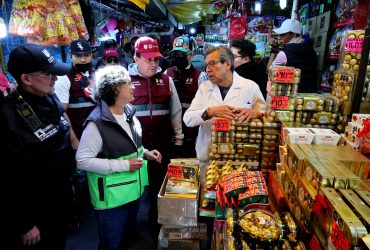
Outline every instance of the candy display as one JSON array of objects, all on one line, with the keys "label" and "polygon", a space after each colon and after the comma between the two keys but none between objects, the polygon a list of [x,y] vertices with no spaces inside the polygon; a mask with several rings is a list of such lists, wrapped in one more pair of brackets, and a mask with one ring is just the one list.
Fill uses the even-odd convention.
[{"label": "candy display", "polygon": [[255,239],[257,239],[263,242],[268,242],[278,240],[280,236],[281,232],[276,220],[273,215],[267,211],[263,210],[249,210],[239,218],[238,224],[241,228],[243,232]]},{"label": "candy display", "polygon": [[341,65],[341,69],[351,72],[357,73],[359,70],[359,66],[361,57],[361,53],[364,40],[365,34],[364,30],[346,30],[343,34],[344,38],[342,42],[341,49],[341,54],[339,62],[339,65]]}]

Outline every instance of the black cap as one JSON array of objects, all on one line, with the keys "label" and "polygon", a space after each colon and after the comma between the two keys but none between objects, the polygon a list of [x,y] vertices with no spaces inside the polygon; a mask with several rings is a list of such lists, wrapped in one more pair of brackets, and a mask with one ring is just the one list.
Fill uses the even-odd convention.
[{"label": "black cap", "polygon": [[92,53],[91,47],[89,43],[85,40],[78,39],[80,40],[78,40],[73,41],[70,45],[70,50],[72,55],[78,54],[81,53]]},{"label": "black cap", "polygon": [[59,62],[54,58],[46,48],[36,44],[25,44],[19,46],[12,50],[9,56],[8,65],[8,72],[15,78],[17,78],[24,74],[40,71],[56,75],[63,75],[68,74],[71,68],[71,65]]}]

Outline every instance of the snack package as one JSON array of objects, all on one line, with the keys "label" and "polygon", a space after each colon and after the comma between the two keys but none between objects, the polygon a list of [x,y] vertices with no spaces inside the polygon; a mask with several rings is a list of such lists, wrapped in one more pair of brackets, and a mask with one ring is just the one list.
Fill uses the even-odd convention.
[{"label": "snack package", "polygon": [[342,42],[344,31],[353,29],[352,25],[349,25],[342,28],[337,28],[334,33],[330,41],[329,46],[329,57],[332,59],[339,59],[340,54],[340,50]]}]

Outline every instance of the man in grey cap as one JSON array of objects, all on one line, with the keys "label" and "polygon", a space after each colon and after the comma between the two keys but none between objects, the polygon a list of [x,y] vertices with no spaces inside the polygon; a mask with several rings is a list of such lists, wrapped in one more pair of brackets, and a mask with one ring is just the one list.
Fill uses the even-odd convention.
[{"label": "man in grey cap", "polygon": [[18,83],[16,91],[3,98],[0,108],[0,165],[2,169],[0,173],[2,196],[3,202],[1,208],[3,231],[1,245],[4,249],[29,249],[30,245],[34,249],[65,249],[69,213],[72,205],[72,195],[70,181],[72,170],[73,152],[70,140],[70,127],[64,116],[64,111],[63,107],[54,93],[54,86],[58,75],[66,75],[70,70],[70,66],[56,61],[46,48],[33,44],[24,44],[14,49],[9,55],[8,70]]},{"label": "man in grey cap", "polygon": [[[310,41],[306,41],[301,37],[302,25],[298,20],[290,19],[286,19],[279,28],[273,30],[278,36],[278,43],[270,42],[272,47],[271,51],[271,55],[268,63],[267,70],[269,70],[270,66],[292,66],[301,70],[301,80],[298,88],[298,92],[305,93],[312,93],[318,91],[316,76],[316,72],[317,56]],[[282,47],[281,51],[277,51],[279,46]]]}]

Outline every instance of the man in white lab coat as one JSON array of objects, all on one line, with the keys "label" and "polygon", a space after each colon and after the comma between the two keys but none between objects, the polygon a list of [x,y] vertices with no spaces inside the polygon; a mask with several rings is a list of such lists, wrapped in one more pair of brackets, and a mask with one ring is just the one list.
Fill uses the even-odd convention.
[{"label": "man in white lab coat", "polygon": [[208,159],[208,147],[211,140],[211,133],[213,121],[213,117],[221,117],[234,119],[241,122],[247,122],[251,119],[256,118],[261,118],[265,110],[266,104],[258,85],[253,81],[243,78],[233,71],[234,67],[234,56],[230,49],[222,46],[206,48],[204,53],[206,58],[205,63],[205,68],[210,80],[207,81],[200,85],[196,94],[190,106],[184,115],[183,120],[186,126],[192,127],[196,126],[200,126],[196,143],[196,150],[197,156],[204,167]]}]

